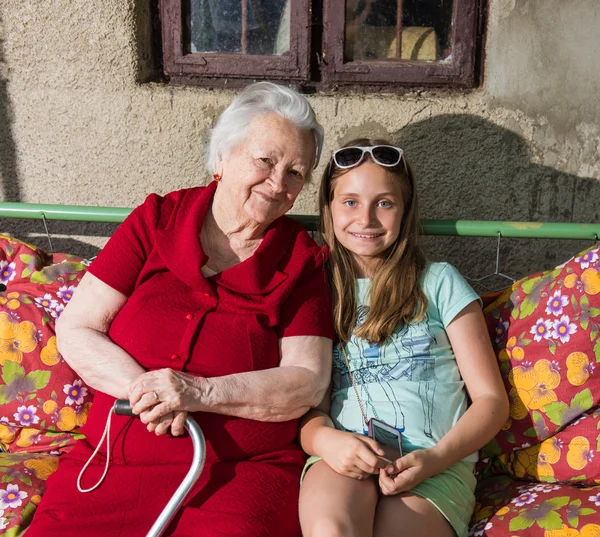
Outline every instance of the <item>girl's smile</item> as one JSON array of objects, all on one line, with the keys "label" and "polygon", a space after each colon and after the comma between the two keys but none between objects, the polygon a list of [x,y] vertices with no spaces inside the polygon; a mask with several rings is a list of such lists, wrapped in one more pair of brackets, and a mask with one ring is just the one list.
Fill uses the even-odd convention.
[{"label": "girl's smile", "polygon": [[336,180],[331,207],[334,232],[337,239],[353,256],[359,276],[368,276],[374,260],[389,248],[398,238],[404,210],[404,204],[400,182],[386,169],[370,161],[368,161],[339,176]]}]

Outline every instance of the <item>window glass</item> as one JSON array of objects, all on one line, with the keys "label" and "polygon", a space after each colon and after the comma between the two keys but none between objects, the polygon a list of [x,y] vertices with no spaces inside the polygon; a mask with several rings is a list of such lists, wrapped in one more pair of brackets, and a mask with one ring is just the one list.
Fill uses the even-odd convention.
[{"label": "window glass", "polygon": [[280,55],[286,53],[290,47],[289,19],[290,15],[289,4],[286,0],[186,0],[185,12],[187,35],[185,39],[188,52],[219,52],[258,55]]},{"label": "window glass", "polygon": [[345,61],[351,61],[371,59],[383,60],[388,59],[398,59],[416,61],[450,61],[452,48],[451,37],[453,0],[346,0],[345,17],[345,38],[344,53]]}]

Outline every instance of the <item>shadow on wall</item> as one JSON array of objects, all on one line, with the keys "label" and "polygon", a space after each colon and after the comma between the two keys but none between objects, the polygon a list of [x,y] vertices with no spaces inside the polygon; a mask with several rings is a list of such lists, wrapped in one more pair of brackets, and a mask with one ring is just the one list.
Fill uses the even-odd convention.
[{"label": "shadow on wall", "polygon": [[11,106],[8,91],[8,79],[7,74],[8,70],[5,63],[4,52],[4,35],[2,15],[0,10],[0,179],[2,183],[2,199],[5,201],[17,202],[21,200],[20,187],[18,177],[18,167],[16,155],[16,145],[13,137],[12,126],[12,117]]},{"label": "shadow on wall", "polygon": [[[513,132],[476,116],[468,115],[441,115],[412,124],[393,134],[392,138],[404,149],[415,171],[419,187],[421,218],[557,222],[600,222],[600,180],[567,174],[532,162],[530,150],[525,140]],[[500,272],[519,277],[539,270],[551,268],[590,245],[592,241],[502,239],[500,251]],[[446,259],[457,266],[465,274],[473,278],[488,274],[495,269],[497,239],[429,237],[424,240],[429,258]]]}]

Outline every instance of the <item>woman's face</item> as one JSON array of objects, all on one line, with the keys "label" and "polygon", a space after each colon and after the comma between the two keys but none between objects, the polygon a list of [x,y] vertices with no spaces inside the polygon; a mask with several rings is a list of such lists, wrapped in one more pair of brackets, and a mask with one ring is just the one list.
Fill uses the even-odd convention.
[{"label": "woman's face", "polygon": [[238,218],[242,220],[248,219],[259,224],[269,224],[284,214],[292,207],[310,172],[315,152],[314,137],[310,131],[301,130],[289,121],[275,114],[256,117],[251,123],[246,137],[231,150],[221,163],[219,173],[222,177],[219,188],[236,210]]},{"label": "woman's face", "polygon": [[352,169],[337,178],[331,204],[331,212],[334,232],[337,239],[352,255],[359,276],[369,276],[373,260],[387,250],[397,239],[400,233],[402,219],[404,212],[404,203],[400,181],[384,168],[368,161]]}]

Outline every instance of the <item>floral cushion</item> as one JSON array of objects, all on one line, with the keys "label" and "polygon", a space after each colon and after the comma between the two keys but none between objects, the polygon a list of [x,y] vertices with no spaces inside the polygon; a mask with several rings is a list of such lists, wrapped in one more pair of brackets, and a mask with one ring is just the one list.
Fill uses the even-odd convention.
[{"label": "floral cushion", "polygon": [[511,474],[521,479],[539,482],[567,482],[595,484],[600,483],[600,457],[596,454],[600,440],[600,407],[582,414],[578,419],[562,430],[538,444],[498,456],[497,464],[501,465]]},{"label": "floral cushion", "polygon": [[582,488],[569,485],[529,483],[513,480],[508,476],[495,476],[479,482],[476,491],[477,502],[471,524],[470,535],[477,537],[600,537],[600,486]]},{"label": "floral cushion", "polygon": [[2,475],[2,481],[0,485],[0,529],[2,537],[14,537],[20,534],[30,523],[36,508],[46,488],[46,480],[56,469],[58,465],[58,457],[44,454],[14,453],[0,453],[0,468]]},{"label": "floral cushion", "polygon": [[72,446],[77,436],[73,434],[84,422],[91,404],[92,392],[65,362],[57,350],[54,323],[71,297],[86,268],[86,262],[80,258],[64,254],[49,255],[35,247],[9,237],[0,236],[0,305],[0,448],[4,451],[46,452],[52,449],[63,449]]},{"label": "floral cushion", "polygon": [[[519,281],[503,293],[485,309],[486,318],[510,401],[510,418],[498,435],[482,452],[485,457],[533,446],[552,436],[591,409],[595,408],[600,401],[599,371],[594,367],[600,356],[600,257],[598,247],[592,247],[551,271],[534,274]],[[578,477],[583,469],[569,464],[569,457],[563,456],[561,460],[571,466],[572,472],[569,478],[568,466],[561,468],[562,479]],[[529,464],[527,474],[550,477],[548,467],[535,469]],[[595,451],[599,439],[595,430],[587,432],[586,440]],[[567,440],[563,447],[569,446],[577,434]],[[544,454],[549,449],[545,443]],[[539,458],[539,464],[546,464]]]}]

